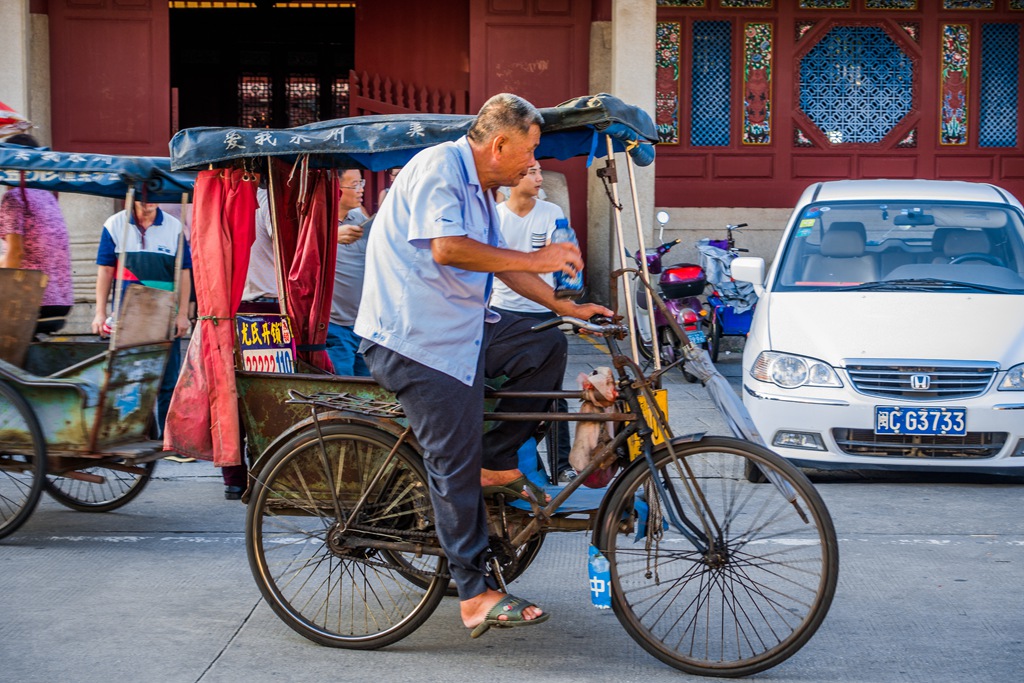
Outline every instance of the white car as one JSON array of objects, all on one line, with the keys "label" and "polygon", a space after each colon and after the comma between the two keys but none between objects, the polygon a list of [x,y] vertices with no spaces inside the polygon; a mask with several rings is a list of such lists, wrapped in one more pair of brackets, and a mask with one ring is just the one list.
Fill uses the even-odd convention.
[{"label": "white car", "polygon": [[742,387],[744,403],[771,448],[799,466],[823,469],[870,469],[972,472],[1024,476],[1024,206],[1007,191],[989,184],[920,180],[856,180],[816,183],[806,189],[790,219],[767,278],[763,259],[743,257],[732,262],[733,278],[753,283],[760,297],[744,349]]}]

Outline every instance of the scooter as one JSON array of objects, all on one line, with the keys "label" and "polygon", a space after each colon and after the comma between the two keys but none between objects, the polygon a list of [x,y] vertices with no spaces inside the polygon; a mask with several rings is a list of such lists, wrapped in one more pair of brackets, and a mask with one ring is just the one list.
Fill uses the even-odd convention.
[{"label": "scooter", "polygon": [[730,264],[740,254],[749,250],[736,247],[734,235],[748,224],[726,225],[727,240],[703,239],[697,244],[701,262],[710,283],[708,290],[706,308],[702,316],[702,324],[705,328],[707,340],[706,348],[712,361],[718,362],[723,336],[746,336],[750,329],[757,296],[751,283],[739,282],[732,279]]},{"label": "scooter", "polygon": [[[703,268],[697,264],[679,263],[663,267],[662,258],[681,241],[677,239],[646,250],[645,255],[648,271],[652,278],[657,275],[659,293],[666,304],[666,308],[684,330],[692,343],[703,346],[706,342],[706,335],[701,324],[702,302],[696,297],[703,293],[707,282]],[[659,309],[654,306],[654,335],[651,330],[650,307],[646,291],[638,279],[633,278],[633,295],[638,306],[636,334],[640,353],[649,361],[654,359],[654,339],[657,339],[658,352],[662,363],[667,365],[680,361],[679,365],[687,381],[694,382],[698,379],[686,370],[681,348],[682,344]],[[664,241],[663,230],[668,221],[668,214],[662,210],[656,215],[659,225],[659,241]],[[640,252],[631,255],[638,268],[641,268]]]}]

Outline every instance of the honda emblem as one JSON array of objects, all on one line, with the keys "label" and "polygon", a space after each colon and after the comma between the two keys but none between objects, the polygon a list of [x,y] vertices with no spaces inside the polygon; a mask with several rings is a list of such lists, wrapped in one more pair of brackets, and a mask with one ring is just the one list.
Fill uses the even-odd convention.
[{"label": "honda emblem", "polygon": [[914,374],[910,376],[910,385],[913,390],[918,391],[926,391],[930,388],[931,378],[929,374]]}]

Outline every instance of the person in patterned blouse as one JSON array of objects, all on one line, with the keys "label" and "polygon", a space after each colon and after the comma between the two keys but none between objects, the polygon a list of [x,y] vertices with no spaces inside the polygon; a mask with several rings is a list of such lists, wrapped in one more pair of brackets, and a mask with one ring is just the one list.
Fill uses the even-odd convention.
[{"label": "person in patterned blouse", "polygon": [[[44,190],[19,187],[7,191],[0,202],[0,268],[19,268],[44,271],[48,278],[41,305],[36,333],[53,333],[61,329],[73,303],[72,274],[68,230],[54,193]],[[30,134],[19,134],[9,138],[4,142],[37,148],[40,144]]]}]

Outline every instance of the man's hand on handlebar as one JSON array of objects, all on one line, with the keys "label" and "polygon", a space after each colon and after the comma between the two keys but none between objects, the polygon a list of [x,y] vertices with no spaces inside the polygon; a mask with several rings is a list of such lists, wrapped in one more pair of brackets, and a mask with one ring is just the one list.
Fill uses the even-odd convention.
[{"label": "man's hand on handlebar", "polygon": [[566,324],[572,325],[575,332],[579,333],[605,336],[609,334],[615,336],[626,334],[626,328],[609,317],[598,314],[586,320],[571,316],[561,316],[536,324],[532,328],[535,332]]},{"label": "man's hand on handlebar", "polygon": [[610,309],[595,303],[577,303],[570,301],[560,302],[560,304],[555,311],[558,315],[572,317],[587,320],[594,316],[602,316],[610,318],[614,315]]}]

